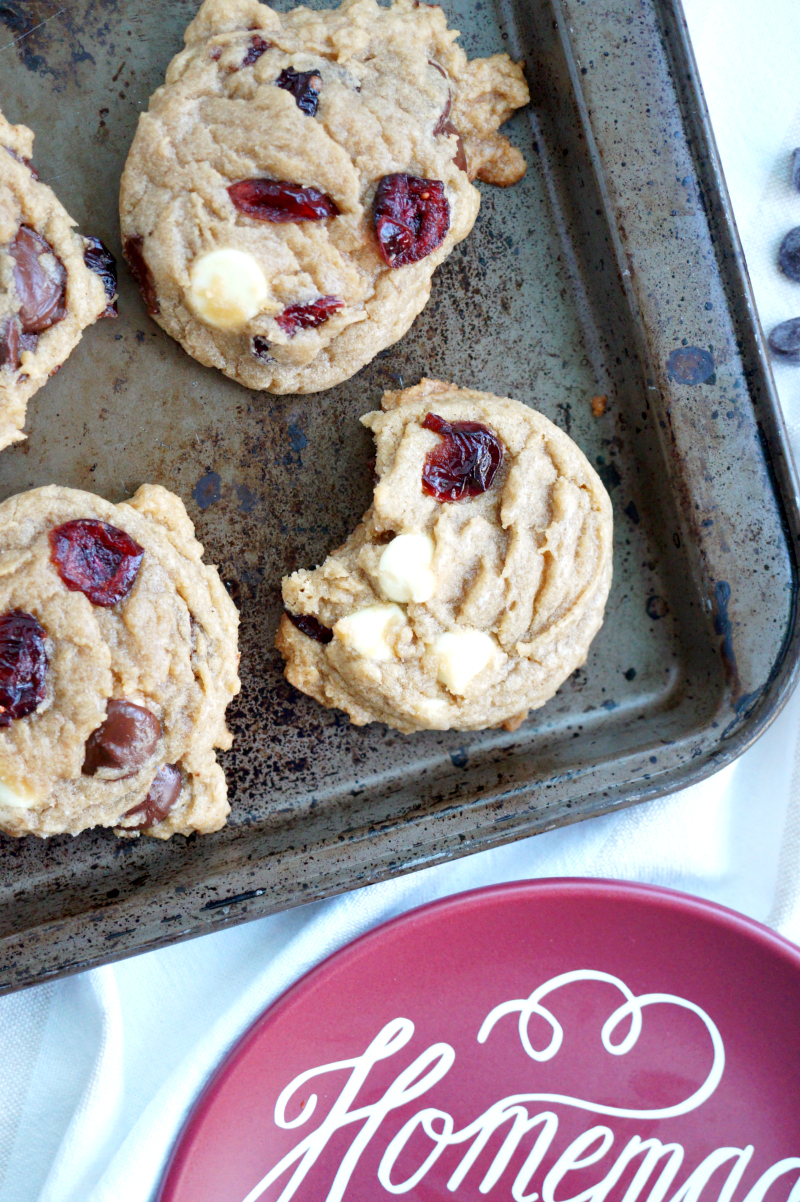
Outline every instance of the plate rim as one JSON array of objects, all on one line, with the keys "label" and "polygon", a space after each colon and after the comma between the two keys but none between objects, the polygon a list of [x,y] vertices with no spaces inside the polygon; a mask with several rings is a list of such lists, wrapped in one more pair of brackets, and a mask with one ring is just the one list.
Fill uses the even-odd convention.
[{"label": "plate rim", "polygon": [[384,938],[398,927],[414,927],[427,921],[431,915],[471,909],[506,898],[527,898],[533,902],[543,897],[613,898],[663,910],[684,913],[709,925],[737,933],[756,943],[765,951],[786,960],[800,976],[800,946],[759,921],[720,903],[665,886],[612,878],[576,877],[545,877],[502,882],[468,889],[423,903],[379,923],[331,952],[286,988],[257,1015],[223,1054],[191,1105],[173,1141],[154,1196],[154,1202],[170,1202],[171,1177],[181,1171],[190,1157],[195,1130],[199,1128],[207,1104],[247,1053],[248,1047],[278,1010],[290,1005],[296,995],[304,990],[312,980],[327,971],[332,962],[350,959],[361,954],[365,945]]}]

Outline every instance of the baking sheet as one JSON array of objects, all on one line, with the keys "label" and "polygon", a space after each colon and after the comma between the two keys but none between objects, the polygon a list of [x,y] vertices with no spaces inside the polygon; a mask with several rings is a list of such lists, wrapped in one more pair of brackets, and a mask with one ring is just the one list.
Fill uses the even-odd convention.
[{"label": "baking sheet", "polygon": [[[192,360],[150,320],[123,264],[120,270],[120,319],[91,328],[67,364],[29,404],[28,441],[0,455],[0,498],[52,481],[122,500],[144,481],[160,482],[184,498],[210,560],[217,563],[241,609],[242,693],[230,709],[235,748],[222,756],[233,808],[228,829],[208,838],[121,841],[105,830],[47,841],[0,839],[0,989],[10,988],[383,878],[684,786],[728,762],[763,728],[789,693],[796,669],[797,509],[785,442],[678,7],[620,0],[611,11],[573,1],[445,0],[444,8],[470,56],[504,49],[526,60],[534,101],[505,127],[528,160],[527,178],[509,191],[482,185],[482,208],[474,231],[437,273],[430,303],[407,336],[343,386],[312,397],[278,397],[250,392]],[[597,467],[615,504],[615,579],[604,624],[585,665],[518,732],[399,734],[380,726],[357,728],[289,687],[273,644],[282,574],[317,562],[351,530],[370,501],[372,440],[356,418],[379,405],[381,392],[425,375],[516,397],[535,406],[571,434]],[[36,130],[35,164],[86,233],[97,234],[119,255],[117,184],[133,131],[198,5],[189,0],[6,0],[0,8],[0,108]],[[595,418],[589,401],[600,393],[610,398],[605,415]]]}]

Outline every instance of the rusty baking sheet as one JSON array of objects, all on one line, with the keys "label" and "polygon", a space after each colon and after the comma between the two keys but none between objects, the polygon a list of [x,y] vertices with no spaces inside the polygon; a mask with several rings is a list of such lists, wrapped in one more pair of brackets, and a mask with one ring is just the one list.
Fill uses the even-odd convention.
[{"label": "rusty baking sheet", "polygon": [[[243,691],[230,712],[236,746],[223,758],[233,809],[228,829],[207,838],[123,841],[104,831],[48,840],[0,841],[0,988],[7,989],[209,930],[666,793],[718,770],[754,740],[785,701],[796,676],[798,515],[786,441],[679,8],[670,3],[617,0],[613,8],[574,0],[445,0],[445,10],[473,56],[504,48],[527,61],[534,102],[507,127],[530,164],[525,182],[507,191],[485,187],[477,227],[435,277],[431,301],[408,335],[345,385],[310,398],[253,394],[191,360],[150,321],[123,267],[119,322],[98,324],[29,408],[28,441],[0,455],[0,497],[54,481],[120,500],[144,481],[161,482],[184,498],[211,560],[218,563],[240,606]],[[357,729],[287,686],[273,645],[282,573],[317,562],[351,530],[370,499],[372,440],[356,421],[389,388],[425,374],[519,398],[541,409],[576,439],[603,476],[616,510],[615,580],[604,626],[586,664],[516,733],[400,735],[380,726]],[[119,254],[116,188],[134,127],[198,5],[191,0],[5,0],[0,7],[0,106],[37,132],[35,163],[86,232],[98,234]]]}]

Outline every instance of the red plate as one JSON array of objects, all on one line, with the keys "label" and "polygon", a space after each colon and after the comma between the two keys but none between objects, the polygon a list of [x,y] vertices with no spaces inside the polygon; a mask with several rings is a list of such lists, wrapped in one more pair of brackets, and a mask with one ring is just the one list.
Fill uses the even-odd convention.
[{"label": "red plate", "polygon": [[765,928],[717,906],[666,890],[598,881],[554,880],[509,885],[468,893],[413,911],[350,944],[302,979],[253,1025],[206,1088],[180,1137],[161,1187],[160,1202],[376,1202],[399,1193],[419,1202],[498,1200],[568,1202],[800,1202],[800,951]]}]

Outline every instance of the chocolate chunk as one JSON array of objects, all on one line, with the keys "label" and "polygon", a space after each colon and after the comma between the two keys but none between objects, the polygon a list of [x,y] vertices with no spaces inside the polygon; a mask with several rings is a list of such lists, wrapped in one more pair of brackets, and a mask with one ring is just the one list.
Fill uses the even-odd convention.
[{"label": "chocolate chunk", "polygon": [[270,344],[266,338],[260,335],[255,335],[252,340],[251,347],[252,355],[257,359],[264,363],[268,363],[275,362],[274,358],[270,353]]},{"label": "chocolate chunk", "polygon": [[327,644],[333,639],[333,631],[324,625],[312,615],[296,614],[286,610],[286,614],[295,627],[308,637],[322,644]]},{"label": "chocolate chunk", "polygon": [[182,789],[182,778],[179,768],[175,765],[164,765],[157,773],[144,800],[125,814],[126,818],[137,817],[139,820],[136,825],[146,827],[152,826],[166,817],[177,801]]},{"label": "chocolate chunk", "polygon": [[6,320],[0,327],[0,368],[7,367],[13,372],[20,366],[20,349],[19,345],[21,329],[19,320],[14,317]]},{"label": "chocolate chunk", "polygon": [[[65,295],[66,291],[66,271],[47,241],[32,228],[22,225],[8,249],[15,262],[14,273],[15,286],[20,300],[19,316],[24,333],[40,333],[62,320],[66,313]],[[43,255],[50,256],[50,262],[46,265],[40,260]]]},{"label": "chocolate chunk", "polygon": [[125,240],[123,251],[132,275],[140,290],[149,313],[154,315],[159,313],[160,307],[156,292],[155,283],[152,273],[143,255],[144,238],[140,234]]},{"label": "chocolate chunk", "polygon": [[118,317],[117,299],[117,268],[115,256],[111,253],[101,240],[92,236],[85,236],[84,262],[87,268],[99,276],[103,283],[108,303],[101,316],[114,318]]},{"label": "chocolate chunk", "polygon": [[118,774],[117,779],[123,779],[134,774],[144,765],[155,749],[161,734],[161,726],[154,714],[146,708],[123,699],[113,699],[108,702],[106,719],[89,737],[86,744],[83,774],[92,775],[100,768],[114,769]]}]

